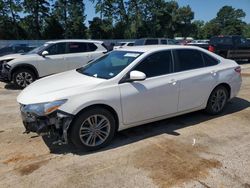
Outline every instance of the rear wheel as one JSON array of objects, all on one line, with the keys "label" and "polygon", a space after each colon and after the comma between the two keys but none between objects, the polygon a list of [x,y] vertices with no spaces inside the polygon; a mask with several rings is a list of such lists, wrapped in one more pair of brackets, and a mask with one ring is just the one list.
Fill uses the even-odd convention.
[{"label": "rear wheel", "polygon": [[207,112],[214,115],[218,114],[223,111],[224,108],[228,100],[229,96],[229,94],[227,90],[224,86],[217,86],[212,92],[210,96],[207,104],[206,111]]},{"label": "rear wheel", "polygon": [[33,71],[32,71],[28,69],[20,69],[16,70],[13,74],[13,81],[16,87],[23,89],[24,88],[30,84],[35,81],[36,77]]},{"label": "rear wheel", "polygon": [[75,146],[81,149],[86,150],[96,150],[101,148],[109,144],[113,137],[115,133],[115,120],[113,116],[108,110],[101,108],[94,108],[96,109],[91,109],[85,112],[82,112],[76,119],[72,125],[70,133],[70,139]]}]

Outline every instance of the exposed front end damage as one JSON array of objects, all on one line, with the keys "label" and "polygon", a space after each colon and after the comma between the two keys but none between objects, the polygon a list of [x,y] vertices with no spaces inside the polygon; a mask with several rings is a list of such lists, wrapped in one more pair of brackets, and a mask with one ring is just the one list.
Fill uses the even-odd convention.
[{"label": "exposed front end damage", "polygon": [[23,123],[25,128],[25,132],[23,133],[27,133],[34,132],[41,136],[42,136],[46,135],[50,137],[55,138],[55,142],[52,143],[56,144],[67,144],[68,142],[68,129],[72,121],[74,116],[65,112],[58,110],[46,116],[39,116],[33,113],[28,111],[25,107],[25,105],[21,105],[21,114]]}]

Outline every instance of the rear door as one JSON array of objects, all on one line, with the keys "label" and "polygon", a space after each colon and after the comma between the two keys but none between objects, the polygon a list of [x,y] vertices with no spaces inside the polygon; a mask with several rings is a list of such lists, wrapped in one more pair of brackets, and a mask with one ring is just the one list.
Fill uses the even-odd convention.
[{"label": "rear door", "polygon": [[97,48],[98,48],[94,43],[82,42],[69,42],[67,45],[67,53],[65,56],[65,58],[69,65],[70,69],[75,69],[81,67],[89,62],[94,59],[103,55],[103,51],[98,51]]},{"label": "rear door", "polygon": [[174,68],[174,72],[176,72],[176,76],[177,82],[180,82],[180,89],[179,98],[178,111],[180,112],[193,109],[202,106],[207,99],[210,94],[211,90],[215,87],[217,81],[216,64],[219,62],[213,58],[209,55],[202,52],[198,50],[190,49],[179,49],[173,51],[175,63]]},{"label": "rear door", "polygon": [[65,56],[65,59],[68,63],[69,68],[71,69],[75,69],[80,67],[87,63],[90,59],[88,52],[88,47],[87,43],[83,42],[68,42],[67,45],[67,52]]},{"label": "rear door", "polygon": [[121,95],[122,110],[123,116],[123,120],[124,124],[132,124],[138,122],[167,115],[168,114],[172,114],[177,112],[178,96],[179,83],[174,82],[175,76],[171,74],[172,72],[172,61],[171,50],[167,51],[157,52],[149,56],[136,66],[133,70],[137,70],[142,72],[146,74],[147,78],[143,81],[133,82],[127,82],[119,84]]}]

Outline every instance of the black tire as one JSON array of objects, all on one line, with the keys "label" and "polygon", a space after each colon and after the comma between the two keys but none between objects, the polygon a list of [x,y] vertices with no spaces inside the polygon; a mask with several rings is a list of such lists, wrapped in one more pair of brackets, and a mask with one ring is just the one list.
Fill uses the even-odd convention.
[{"label": "black tire", "polygon": [[[221,85],[222,86],[217,86],[212,92],[210,95],[209,100],[208,98],[207,106],[205,110],[208,113],[212,115],[216,115],[221,113],[224,109],[228,100],[229,96],[228,90],[223,86]],[[216,96],[220,96],[219,95],[221,96],[217,98]],[[217,106],[216,104],[217,102]]]},{"label": "black tire", "polygon": [[24,88],[36,80],[36,76],[34,72],[32,70],[26,69],[19,69],[17,70],[13,73],[12,79],[14,84],[17,88],[23,89]]},{"label": "black tire", "polygon": [[[69,138],[74,145],[78,148],[86,151],[90,151],[97,150],[104,147],[109,144],[114,136],[116,128],[114,116],[113,117],[112,113],[105,109],[101,108],[94,108],[83,112],[78,115],[71,126],[69,133]],[[105,131],[109,132],[106,134],[107,136],[104,141],[100,139],[100,135],[98,132],[94,132],[86,129],[90,129],[91,125],[90,125],[88,120],[91,116],[93,119],[93,116],[98,116],[96,121],[97,123],[98,124],[94,127],[98,127],[98,125],[101,121],[105,121],[107,120],[110,126],[104,130],[105,128],[99,130]],[[89,137],[95,138],[95,143],[99,140],[98,144],[93,145],[93,139],[89,139]],[[80,132],[81,127],[83,130],[85,132]],[[84,134],[87,136],[80,136],[80,133],[84,135]],[[91,137],[90,132],[92,132],[92,136]],[[87,144],[88,139],[89,140],[89,144]],[[92,143],[90,146],[90,141],[92,141]],[[99,123],[98,121],[99,118]]]}]

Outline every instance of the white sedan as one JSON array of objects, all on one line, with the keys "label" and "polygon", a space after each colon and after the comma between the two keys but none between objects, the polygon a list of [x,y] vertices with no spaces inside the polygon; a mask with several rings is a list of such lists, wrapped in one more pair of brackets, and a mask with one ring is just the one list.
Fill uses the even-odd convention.
[{"label": "white sedan", "polygon": [[93,150],[101,148],[109,143],[117,131],[123,130],[131,127],[203,109],[211,114],[217,114],[221,112],[229,100],[236,96],[240,89],[241,83],[241,67],[234,61],[225,59],[215,54],[197,47],[191,46],[159,46],[141,46],[125,48],[113,51],[109,53],[81,68],[51,76],[39,80],[33,83],[21,92],[17,99],[21,106],[21,112],[26,132],[36,132],[39,134],[46,134],[55,135],[59,142],[64,143],[68,143],[68,138],[78,147],[89,150]]}]

